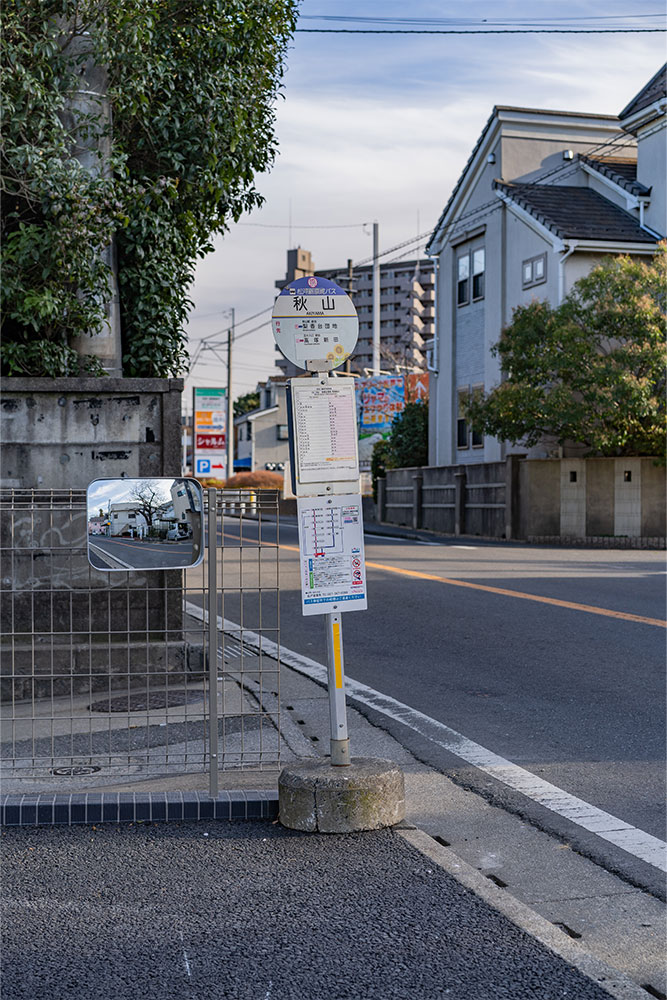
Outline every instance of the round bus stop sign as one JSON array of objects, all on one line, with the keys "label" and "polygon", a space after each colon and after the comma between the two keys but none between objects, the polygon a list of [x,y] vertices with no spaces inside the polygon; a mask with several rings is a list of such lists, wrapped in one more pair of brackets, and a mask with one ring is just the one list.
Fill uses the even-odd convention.
[{"label": "round bus stop sign", "polygon": [[272,324],[275,341],[285,357],[297,366],[306,369],[310,368],[309,362],[327,362],[326,367],[335,368],[344,363],[356,346],[358,335],[358,320],[356,310],[350,296],[332,280],[323,277],[307,276],[287,283],[276,299],[272,315]]}]

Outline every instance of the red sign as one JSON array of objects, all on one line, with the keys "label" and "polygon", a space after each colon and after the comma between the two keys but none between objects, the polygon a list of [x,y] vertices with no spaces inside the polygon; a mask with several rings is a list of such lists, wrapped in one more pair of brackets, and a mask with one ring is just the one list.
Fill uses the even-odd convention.
[{"label": "red sign", "polygon": [[203,450],[208,449],[210,450],[225,451],[225,434],[202,434],[196,433],[196,450]]}]

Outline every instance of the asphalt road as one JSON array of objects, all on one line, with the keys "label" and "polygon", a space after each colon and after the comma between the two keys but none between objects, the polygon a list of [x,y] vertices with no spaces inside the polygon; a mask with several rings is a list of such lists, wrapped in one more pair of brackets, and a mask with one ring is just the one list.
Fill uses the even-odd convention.
[{"label": "asphalt road", "polygon": [[1,835],[4,859],[3,994],[8,1000],[82,1000],[95,997],[161,1000],[398,1000],[445,997],[449,1000],[608,1000],[610,994],[520,929],[391,830],[341,836],[296,833],[266,823],[205,823],[10,830]]},{"label": "asphalt road", "polygon": [[[427,545],[418,542],[366,536],[369,611],[347,614],[343,622],[346,674],[405,703],[581,799],[662,840],[665,833],[665,630],[652,622],[623,619],[624,613],[652,620],[665,618],[665,553],[649,551],[551,548],[466,541]],[[284,646],[326,664],[324,623],[301,615],[295,525],[280,522],[281,641]],[[257,600],[250,587],[242,596],[245,627],[258,623]],[[225,522],[225,543],[233,547],[240,523],[231,519]],[[238,622],[241,610],[237,601],[226,598],[225,617]],[[450,773],[457,765],[444,750],[440,759],[428,759]],[[483,589],[462,588],[447,580],[524,594],[522,598]],[[244,538],[249,542],[258,532],[253,522],[243,521]],[[272,539],[273,525],[262,525],[263,538]],[[405,571],[440,578],[436,580],[403,575]],[[409,733],[392,731],[408,745]],[[581,605],[576,610],[557,602]],[[549,829],[549,817],[539,819]],[[475,775],[466,777],[474,787]]]},{"label": "asphalt road", "polygon": [[146,569],[153,568],[186,566],[192,564],[192,541],[188,539],[176,541],[162,541],[156,542],[116,537],[92,536],[90,540],[91,548],[91,561],[97,568],[108,569],[108,565],[94,550],[98,548],[120,562],[119,568],[126,566]]}]

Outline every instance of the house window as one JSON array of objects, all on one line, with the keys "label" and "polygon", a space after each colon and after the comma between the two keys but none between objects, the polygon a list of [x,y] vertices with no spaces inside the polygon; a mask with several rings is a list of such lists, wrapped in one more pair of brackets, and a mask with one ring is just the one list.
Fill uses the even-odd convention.
[{"label": "house window", "polygon": [[484,298],[485,282],[485,251],[483,247],[475,250],[466,252],[457,258],[457,306],[466,305],[470,302],[471,281],[472,277],[472,301],[477,301]]},{"label": "house window", "polygon": [[[482,448],[484,445],[484,434],[473,427],[471,429],[471,443],[473,448]],[[481,384],[472,387],[472,399],[476,402],[482,400],[484,393],[484,386]]]},{"label": "house window", "polygon": [[546,253],[537,256],[522,262],[522,284],[523,288],[527,288],[546,282]]},{"label": "house window", "polygon": [[473,301],[480,299],[484,297],[484,283],[485,261],[485,250],[482,248],[472,252],[472,266],[473,278],[472,293]]},{"label": "house window", "polygon": [[288,440],[289,437],[288,432],[288,424],[277,424],[277,440]]},{"label": "house window", "polygon": [[467,449],[469,445],[468,423],[466,414],[466,410],[469,394],[469,387],[458,389],[457,398],[457,422],[456,426],[457,440],[457,449]]},{"label": "house window", "polygon": [[458,258],[457,287],[457,302],[458,306],[467,304],[469,300],[469,278],[470,266],[469,255],[467,254]]}]

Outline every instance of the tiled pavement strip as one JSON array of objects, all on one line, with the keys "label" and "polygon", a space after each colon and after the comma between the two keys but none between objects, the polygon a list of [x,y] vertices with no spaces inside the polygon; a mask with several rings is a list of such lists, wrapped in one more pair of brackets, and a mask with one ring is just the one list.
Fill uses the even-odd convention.
[{"label": "tiled pavement strip", "polygon": [[[663,997],[666,988],[662,968],[661,904],[570,851],[564,851],[547,836],[453,785],[448,778],[419,763],[387,733],[373,726],[356,711],[348,709],[353,755],[393,758],[405,771],[408,822],[395,832],[494,908],[594,981],[601,984],[609,995],[621,998]],[[206,774],[191,774],[121,782],[95,788],[93,775],[86,778],[87,787],[68,794],[50,792],[2,795],[2,818],[6,825],[81,824],[209,820],[278,819],[277,771],[254,772],[220,772],[221,791],[215,801],[208,796]],[[328,706],[323,688],[283,666],[281,685],[281,726],[289,758],[312,755],[328,746]],[[534,857],[529,865],[532,894],[505,873],[518,868],[537,847],[551,891],[541,893],[534,877]],[[582,935],[574,927],[573,909],[584,895],[604,909],[601,919],[581,923]],[[458,836],[450,818],[472,812],[467,819],[478,829],[479,837]],[[517,857],[506,858],[507,868],[495,867],[509,841],[520,846]],[[553,870],[555,849],[559,867],[571,868],[566,877]],[[494,827],[491,840],[484,834]]]}]

